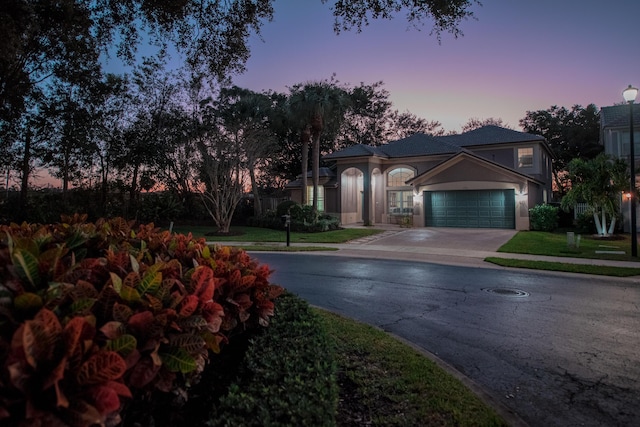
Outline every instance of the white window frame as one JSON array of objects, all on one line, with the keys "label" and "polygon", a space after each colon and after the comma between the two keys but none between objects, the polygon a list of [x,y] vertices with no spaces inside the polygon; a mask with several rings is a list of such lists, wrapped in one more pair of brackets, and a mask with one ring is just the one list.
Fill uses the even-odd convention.
[{"label": "white window frame", "polygon": [[[415,177],[415,171],[409,167],[396,167],[392,169],[387,172],[387,187],[395,187],[393,188],[402,187],[406,187],[405,182],[411,178]],[[399,178],[395,178],[395,175],[400,175],[399,182],[391,182],[396,180]]]},{"label": "white window frame", "polygon": [[[320,185],[318,187],[318,199],[317,204],[318,204],[317,208],[318,212],[325,212],[325,191],[324,186]],[[307,187],[307,205],[312,206],[313,202],[313,192],[315,186],[311,185]]]},{"label": "white window frame", "polygon": [[388,211],[389,215],[394,216],[400,216],[413,215],[413,196],[414,198],[413,190],[387,190],[388,207]]},{"label": "white window frame", "polygon": [[[534,151],[533,147],[518,147],[517,150],[517,156],[518,168],[532,168],[534,161]],[[529,163],[525,163],[522,161],[526,159],[529,158]]]}]

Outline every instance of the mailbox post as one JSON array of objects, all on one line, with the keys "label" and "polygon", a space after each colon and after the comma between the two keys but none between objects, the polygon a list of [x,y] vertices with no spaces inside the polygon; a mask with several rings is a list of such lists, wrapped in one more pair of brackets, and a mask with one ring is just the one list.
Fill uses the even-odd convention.
[{"label": "mailbox post", "polygon": [[281,218],[282,223],[285,225],[286,235],[286,246],[289,247],[290,245],[290,215],[286,214],[288,215],[282,215]]}]

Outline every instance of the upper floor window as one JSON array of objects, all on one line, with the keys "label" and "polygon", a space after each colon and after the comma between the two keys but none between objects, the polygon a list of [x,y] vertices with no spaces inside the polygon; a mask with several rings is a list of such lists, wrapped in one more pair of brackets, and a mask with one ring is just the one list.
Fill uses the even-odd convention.
[{"label": "upper floor window", "polygon": [[[630,131],[608,131],[605,135],[605,153],[615,158],[628,159],[630,152],[629,148],[630,146]],[[634,133],[634,148],[636,157],[640,156],[640,132],[636,131]]]},{"label": "upper floor window", "polygon": [[533,147],[527,148],[518,148],[518,168],[527,168],[533,166]]},{"label": "upper floor window", "polygon": [[404,168],[400,167],[401,168],[396,168],[390,171],[388,174],[387,186],[392,187],[400,187],[407,186],[406,181],[414,177],[414,171],[408,168]]}]

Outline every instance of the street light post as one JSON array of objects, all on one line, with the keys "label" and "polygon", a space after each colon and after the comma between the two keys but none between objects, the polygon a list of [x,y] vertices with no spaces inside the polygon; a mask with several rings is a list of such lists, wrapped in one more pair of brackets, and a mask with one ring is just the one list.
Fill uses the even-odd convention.
[{"label": "street light post", "polygon": [[631,251],[633,257],[637,257],[637,244],[636,193],[635,158],[634,126],[633,113],[633,105],[637,95],[638,89],[629,85],[628,88],[623,91],[623,96],[625,100],[629,105],[630,127],[630,191],[631,217]]}]

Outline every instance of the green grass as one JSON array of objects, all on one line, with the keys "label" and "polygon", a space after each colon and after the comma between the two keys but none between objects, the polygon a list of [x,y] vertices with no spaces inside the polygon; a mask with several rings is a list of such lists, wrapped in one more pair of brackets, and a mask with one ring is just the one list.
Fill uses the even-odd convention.
[{"label": "green grass", "polygon": [[640,275],[640,268],[616,267],[597,265],[589,265],[568,263],[541,261],[491,257],[487,257],[485,261],[498,265],[507,267],[566,272],[600,275],[619,277],[628,277]]},{"label": "green grass", "polygon": [[337,425],[421,426],[503,426],[507,425],[494,410],[483,402],[461,382],[414,349],[380,330],[322,310],[316,310],[336,350],[339,384],[341,388]]},{"label": "green grass", "polygon": [[[174,226],[173,232],[185,234],[191,232],[194,237],[205,237],[208,241],[217,242],[286,242],[286,232],[283,230],[277,230],[254,227],[231,227],[231,232],[230,236],[206,235],[218,231],[215,226],[208,227],[204,226]],[[310,233],[290,232],[290,243],[343,243],[347,241],[380,233],[385,230],[371,228],[344,228],[346,229],[336,230],[318,233]]]},{"label": "green grass", "polygon": [[283,243],[284,244],[262,244],[258,243],[254,244],[244,244],[240,243],[232,246],[240,248],[246,251],[261,252],[303,252],[326,251],[337,251],[339,248],[335,248],[323,246],[287,246]]},{"label": "green grass", "polygon": [[[616,235],[612,238],[601,238],[590,236],[581,236],[579,247],[568,247],[566,232],[558,232],[554,233],[534,231],[520,231],[509,241],[497,250],[498,252],[528,254],[550,256],[638,262],[638,258],[634,258],[630,254],[631,240],[629,235]],[[627,277],[640,275],[640,264],[635,268],[571,263],[513,259],[498,257],[489,257],[484,261],[507,267],[524,268],[540,270],[557,271],[620,277]],[[596,251],[625,251],[625,254],[616,254],[596,253]]]},{"label": "green grass", "polygon": [[[498,252],[542,255],[564,257],[585,258],[611,260],[626,261],[638,261],[638,259],[631,257],[630,252],[631,245],[630,236],[626,235],[615,235],[615,239],[608,239],[582,235],[580,246],[575,248],[569,248],[567,244],[567,239],[566,232],[562,233],[554,233],[534,231],[520,231],[508,242],[497,250]],[[625,251],[625,254],[599,254],[595,251]]]}]

